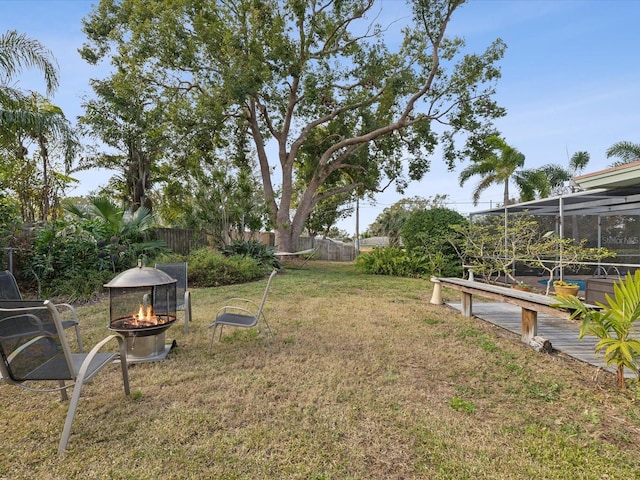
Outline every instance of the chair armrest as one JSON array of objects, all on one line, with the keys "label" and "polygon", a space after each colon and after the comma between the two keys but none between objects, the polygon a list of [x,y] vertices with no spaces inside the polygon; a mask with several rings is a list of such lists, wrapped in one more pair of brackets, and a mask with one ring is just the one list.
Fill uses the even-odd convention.
[{"label": "chair armrest", "polygon": [[[126,347],[124,339],[121,335],[117,334],[113,334],[106,337],[93,347],[84,360],[81,365],[77,373],[77,377],[80,378],[85,379],[85,376],[90,365],[97,353],[101,350],[104,345],[113,340],[117,340],[119,347],[119,352],[120,356],[126,360]],[[87,380],[91,377],[87,377],[86,380]]]},{"label": "chair armrest", "polygon": [[[232,298],[227,301],[229,303],[223,307],[222,308],[228,307],[226,308],[232,308],[236,306],[231,304],[233,303],[246,304],[248,304],[256,308],[256,310],[260,308],[259,307],[258,304],[251,300],[242,298]],[[242,308],[247,308],[245,307],[239,307]]]}]

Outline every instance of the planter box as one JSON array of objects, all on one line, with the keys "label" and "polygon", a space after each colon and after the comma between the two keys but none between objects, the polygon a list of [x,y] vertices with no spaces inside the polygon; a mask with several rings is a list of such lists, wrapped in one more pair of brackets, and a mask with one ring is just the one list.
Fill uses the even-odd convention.
[{"label": "planter box", "polygon": [[579,290],[579,286],[555,286],[554,284],[554,288],[556,296],[562,297],[571,296],[577,296]]},{"label": "planter box", "polygon": [[620,280],[620,277],[612,277],[610,278],[597,278],[587,279],[586,283],[585,298],[586,302],[593,304],[596,302],[606,303],[605,294],[613,296],[614,290],[614,283]]}]

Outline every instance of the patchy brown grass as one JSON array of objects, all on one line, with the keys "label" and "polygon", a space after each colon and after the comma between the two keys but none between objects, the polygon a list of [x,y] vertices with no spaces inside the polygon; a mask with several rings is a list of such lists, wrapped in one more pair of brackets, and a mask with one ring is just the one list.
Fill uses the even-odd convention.
[{"label": "patchy brown grass", "polygon": [[[613,376],[565,357],[539,354],[519,342],[517,337],[476,319],[468,319],[445,307],[430,305],[431,287],[429,281],[358,275],[351,265],[313,261],[302,270],[291,270],[275,278],[266,311],[277,338],[270,349],[253,330],[227,330],[211,357],[208,353],[209,329],[215,310],[233,295],[259,299],[265,282],[192,291],[195,320],[186,336],[180,323],[166,333],[180,345],[164,362],[133,365],[130,370],[133,397],[124,397],[117,367],[106,371],[85,388],[66,455],[60,459],[55,452],[67,409],[56,394],[34,394],[4,384],[0,389],[0,433],[5,447],[0,450],[0,478],[13,479],[111,478],[116,479],[194,478],[257,479],[479,479],[634,479],[640,467],[640,414],[638,389],[617,392]],[[107,333],[107,303],[83,307],[80,312],[86,344],[93,344]]]}]

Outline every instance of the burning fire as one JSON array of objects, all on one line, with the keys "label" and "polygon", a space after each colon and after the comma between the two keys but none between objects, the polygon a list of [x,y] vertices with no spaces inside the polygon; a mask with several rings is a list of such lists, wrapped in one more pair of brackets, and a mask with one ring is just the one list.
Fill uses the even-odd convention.
[{"label": "burning fire", "polygon": [[152,306],[145,304],[139,306],[138,312],[129,316],[112,321],[110,328],[137,329],[142,329],[156,327],[172,323],[176,318],[174,315],[164,315],[155,313]]},{"label": "burning fire", "polygon": [[158,319],[154,313],[151,305],[146,306],[146,311],[143,305],[140,305],[138,313],[133,315],[133,320],[131,324],[137,326],[145,326],[158,325]]}]

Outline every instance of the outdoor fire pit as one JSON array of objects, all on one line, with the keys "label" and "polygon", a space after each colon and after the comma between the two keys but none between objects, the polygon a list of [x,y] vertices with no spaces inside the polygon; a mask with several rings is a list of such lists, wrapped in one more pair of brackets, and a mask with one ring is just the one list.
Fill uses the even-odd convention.
[{"label": "outdoor fire pit", "polygon": [[176,321],[176,280],[160,270],[142,266],[141,261],[138,266],[120,273],[105,285],[109,293],[109,305],[110,313],[109,329],[117,332],[125,337],[127,348],[127,360],[131,363],[164,360],[175,343],[166,344],[165,339],[166,330]]}]

